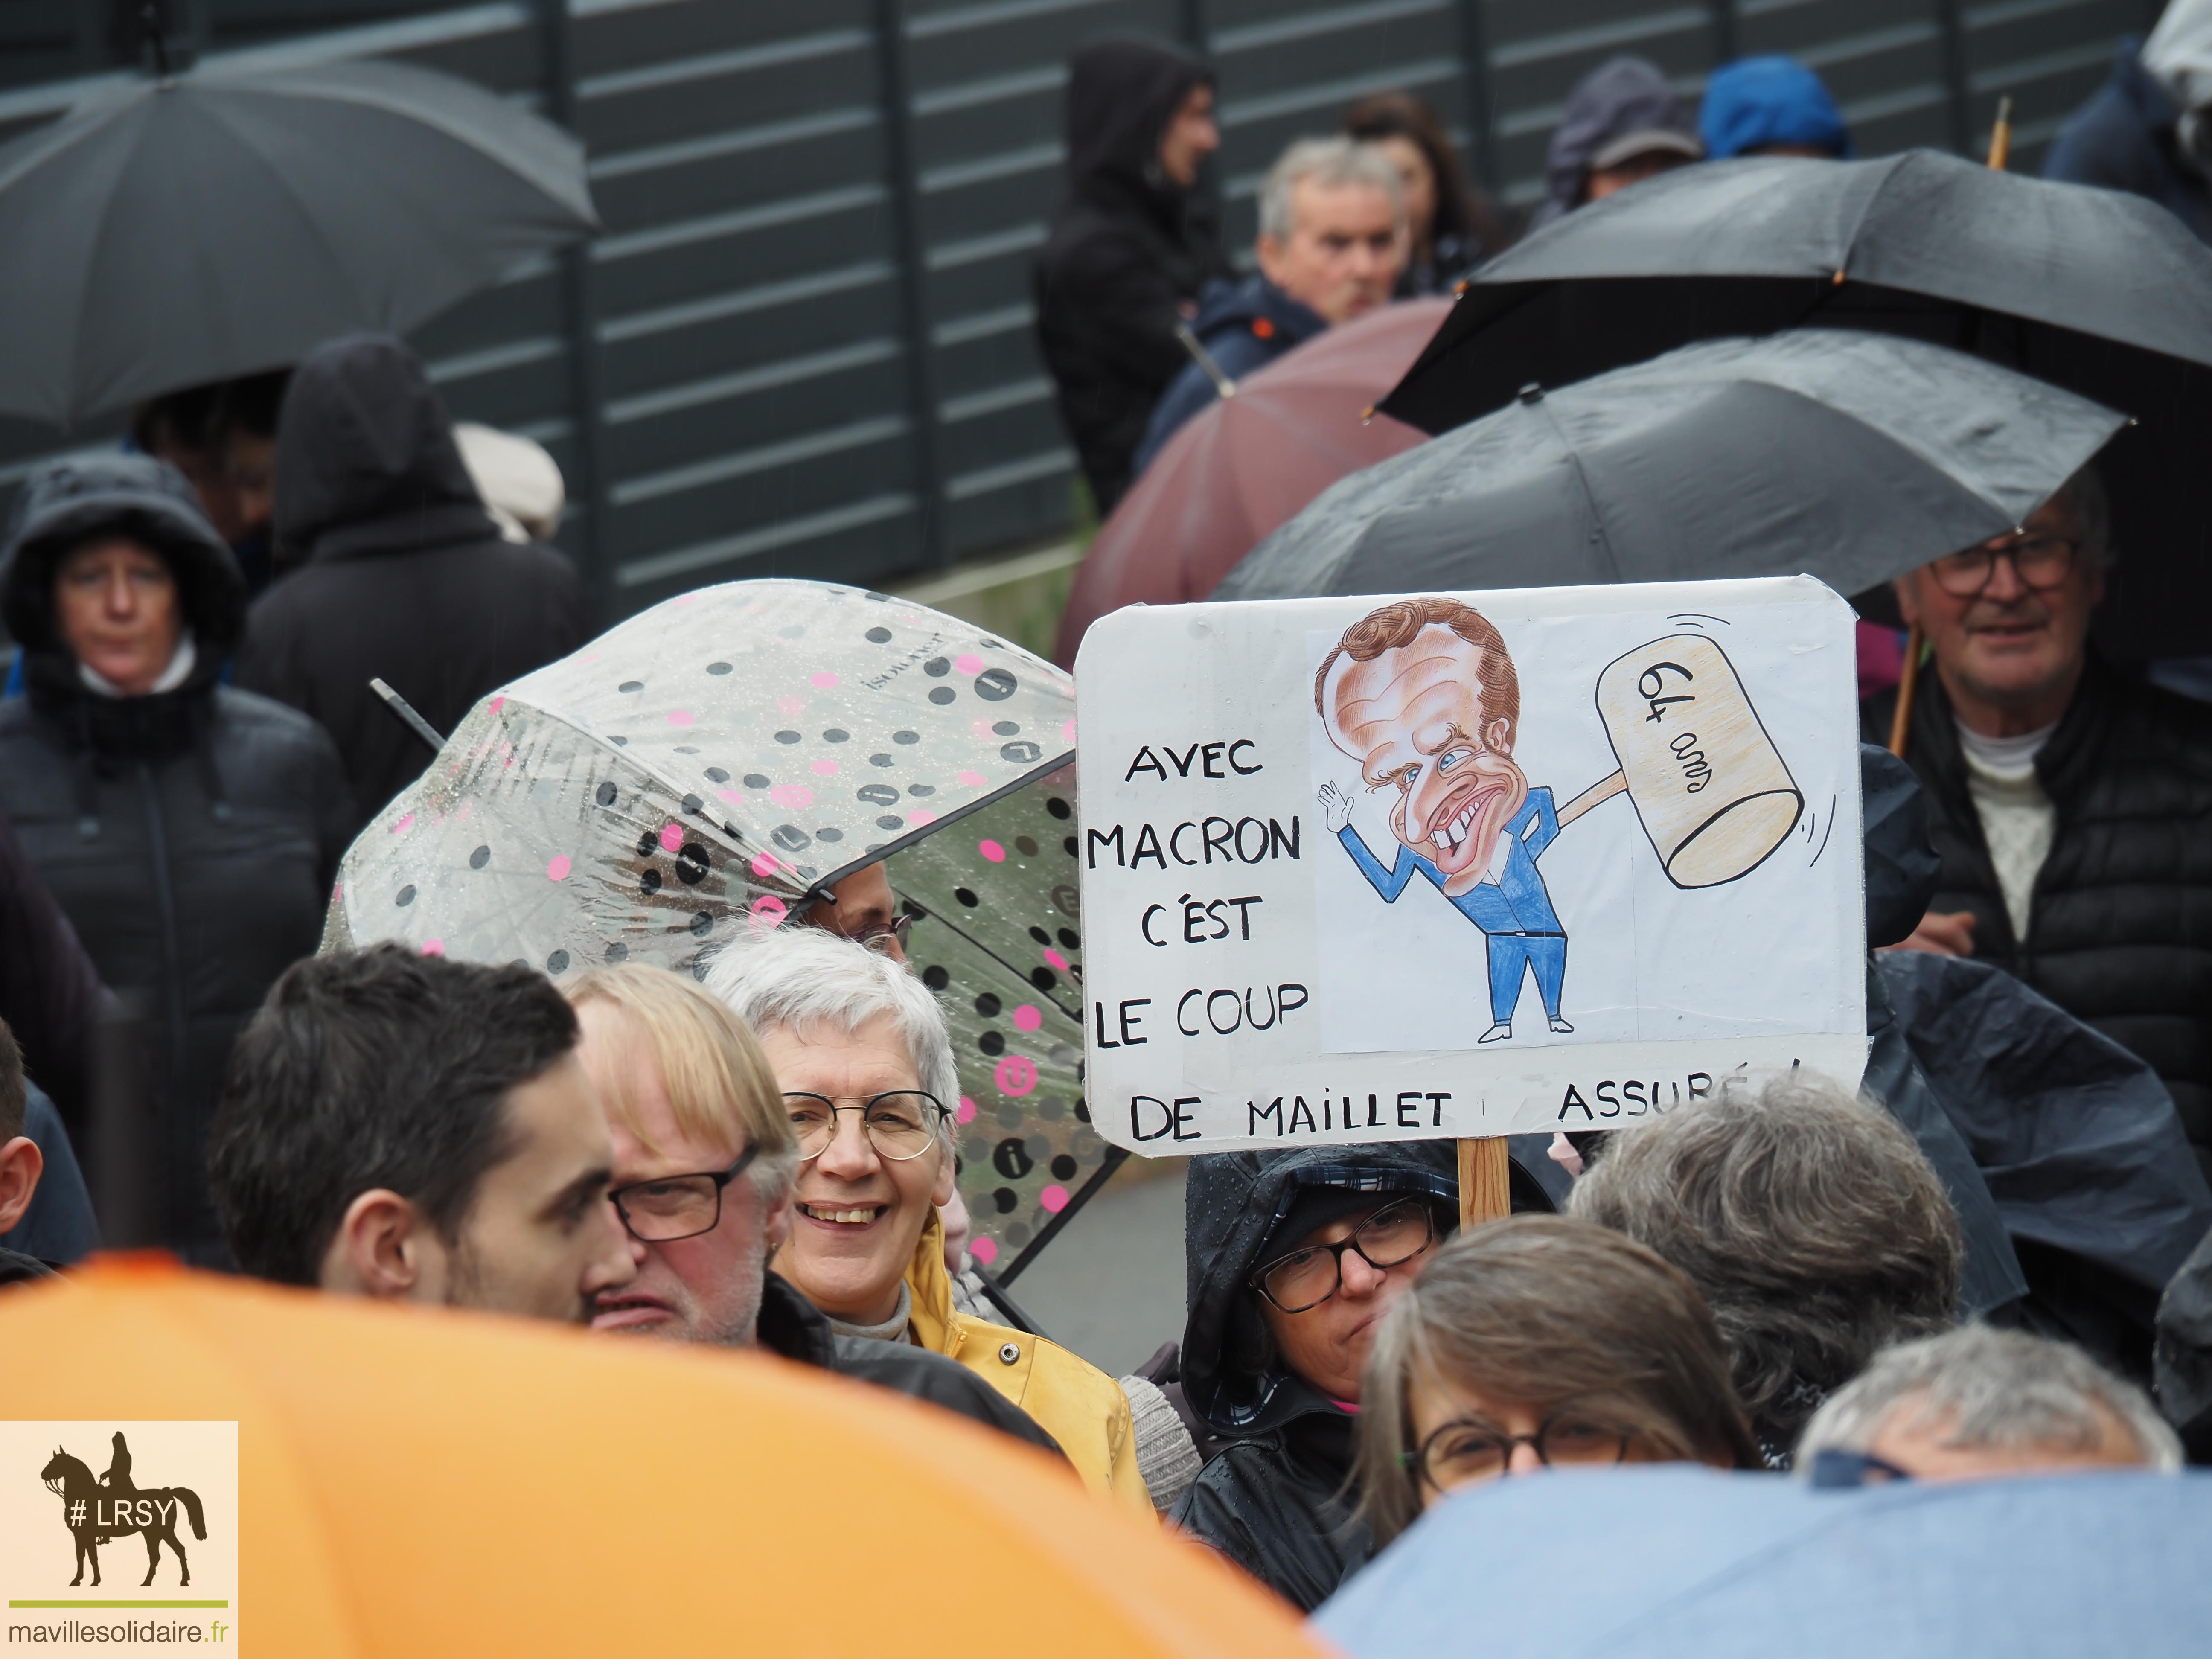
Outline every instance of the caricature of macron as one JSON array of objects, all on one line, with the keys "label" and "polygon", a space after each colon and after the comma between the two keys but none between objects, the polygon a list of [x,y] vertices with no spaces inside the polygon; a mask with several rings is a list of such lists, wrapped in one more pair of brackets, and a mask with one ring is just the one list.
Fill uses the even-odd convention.
[{"label": "caricature of macron", "polygon": [[1326,822],[1384,902],[1395,902],[1418,870],[1486,936],[1492,1020],[1480,1043],[1507,1040],[1526,971],[1533,969],[1552,1032],[1572,1032],[1560,1008],[1568,941],[1536,863],[1559,830],[1551,788],[1531,787],[1512,757],[1521,713],[1518,678],[1500,633],[1483,615],[1455,599],[1425,597],[1382,606],[1347,629],[1316,674],[1316,705],[1331,743],[1358,763],[1370,789],[1396,788],[1389,822],[1399,844],[1393,866],[1385,871],[1352,823],[1353,800],[1333,782],[1317,792]]}]

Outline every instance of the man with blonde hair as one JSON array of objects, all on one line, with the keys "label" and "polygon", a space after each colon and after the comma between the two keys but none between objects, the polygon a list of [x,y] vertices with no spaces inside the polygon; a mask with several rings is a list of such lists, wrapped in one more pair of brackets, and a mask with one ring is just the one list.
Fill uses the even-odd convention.
[{"label": "man with blonde hair", "polygon": [[933,1354],[842,1336],[767,1264],[789,1231],[798,1146],[772,1070],[744,1022],[687,977],[653,966],[628,964],[585,972],[564,987],[582,1033],[579,1054],[605,1109],[616,1157],[610,1200],[626,1232],[635,1277],[596,1299],[593,1328],[738,1347],[753,1346],[921,1398],[1057,1452],[1057,1445],[1021,1411],[959,1365]]}]

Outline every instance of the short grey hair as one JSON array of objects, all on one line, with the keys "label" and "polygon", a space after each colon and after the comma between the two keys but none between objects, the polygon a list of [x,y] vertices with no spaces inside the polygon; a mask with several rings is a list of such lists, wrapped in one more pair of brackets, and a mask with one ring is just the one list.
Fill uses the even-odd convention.
[{"label": "short grey hair", "polygon": [[2084,464],[2051,497],[2052,501],[2063,501],[2070,507],[2078,523],[2081,555],[2092,568],[2104,571],[2115,562],[2116,551],[2111,543],[2109,497],[2093,462]]},{"label": "short grey hair", "polygon": [[1359,185],[1382,190],[1390,202],[1395,219],[1402,226],[1406,218],[1403,184],[1395,165],[1374,145],[1344,137],[1303,138],[1291,143],[1270,169],[1260,190],[1259,234],[1279,242],[1290,237],[1295,228],[1294,190],[1300,182],[1310,179],[1324,188]]},{"label": "short grey hair", "polygon": [[1820,1452],[1832,1449],[1865,1453],[1882,1431],[1909,1412],[1911,1421],[1939,1430],[1946,1448],[2082,1451],[2096,1448],[2105,1438],[2102,1416],[2115,1419],[2131,1435],[2146,1465],[2165,1474],[2179,1472],[2184,1460],[2179,1439],[2138,1387],[2109,1372],[2075,1347],[2026,1334],[1975,1324],[1947,1334],[1899,1345],[1879,1354],[1863,1372],[1820,1407],[1806,1429],[1797,1451],[1797,1468],[1803,1473]]},{"label": "short grey hair", "polygon": [[934,995],[900,964],[866,946],[817,929],[787,926],[736,940],[714,957],[705,975],[706,988],[726,1003],[760,1036],[781,1027],[799,1031],[817,1026],[848,1034],[880,1016],[888,1016],[914,1066],[921,1085],[949,1110],[939,1125],[945,1156],[951,1155],[951,1111],[958,1103],[959,1081],[945,1017]]},{"label": "short grey hair", "polygon": [[1890,1343],[1944,1331],[1954,1324],[1964,1252],[1960,1223],[1941,1182],[1911,1137],[1881,1108],[1863,1103],[1826,1076],[1802,1068],[1762,1079],[1733,1078],[1716,1093],[1611,1140],[1570,1196],[1568,1212],[1626,1232],[1686,1273],[1711,1309],[1730,1350],[1738,1394],[1770,1443],[1786,1445],[1821,1397],[1846,1382]]}]

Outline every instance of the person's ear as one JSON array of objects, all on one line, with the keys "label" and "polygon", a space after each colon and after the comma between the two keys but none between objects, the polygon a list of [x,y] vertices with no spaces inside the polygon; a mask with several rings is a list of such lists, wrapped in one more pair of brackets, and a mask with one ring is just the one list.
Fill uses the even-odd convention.
[{"label": "person's ear", "polygon": [[1285,246],[1270,234],[1263,233],[1255,240],[1255,251],[1257,262],[1264,276],[1277,287],[1282,287],[1287,272],[1285,264]]},{"label": "person's ear", "polygon": [[324,1290],[384,1299],[441,1300],[447,1255],[433,1228],[413,1203],[389,1189],[374,1188],[357,1195],[349,1205],[325,1255],[320,1281]]},{"label": "person's ear", "polygon": [[793,1192],[787,1188],[781,1200],[771,1206],[764,1206],[763,1237],[767,1254],[772,1257],[787,1242],[792,1224],[794,1198]]},{"label": "person's ear", "polygon": [[940,1136],[939,1143],[939,1164],[932,1190],[931,1202],[940,1206],[951,1201],[956,1188],[957,1179],[956,1162],[951,1148]]},{"label": "person's ear", "polygon": [[1909,628],[1918,625],[1920,619],[1917,587],[1919,573],[1916,570],[1896,579],[1891,583],[1898,602],[1900,616]]},{"label": "person's ear", "polygon": [[0,1144],[0,1234],[14,1229],[29,1206],[43,1172],[43,1156],[38,1145],[25,1136],[18,1136]]},{"label": "person's ear", "polygon": [[2106,570],[2100,566],[2087,565],[2086,592],[2087,610],[2093,611],[2102,603],[2106,592]]},{"label": "person's ear", "polygon": [[1485,744],[1494,753],[1510,757],[1512,752],[1513,740],[1513,722],[1505,717],[1500,716],[1490,721],[1484,733]]}]

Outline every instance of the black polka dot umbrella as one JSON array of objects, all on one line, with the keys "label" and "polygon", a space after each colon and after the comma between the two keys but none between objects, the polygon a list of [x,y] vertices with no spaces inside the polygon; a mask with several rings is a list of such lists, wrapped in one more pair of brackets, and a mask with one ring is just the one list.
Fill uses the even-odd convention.
[{"label": "black polka dot umbrella", "polygon": [[1066,672],[968,623],[898,599],[833,584],[780,580],[720,585],[670,599],[477,704],[426,772],[369,824],[345,856],[325,930],[325,951],[388,939],[473,960],[526,962],[558,977],[603,963],[643,960],[694,973],[740,929],[772,927],[848,872],[881,860],[915,921],[908,957],[947,1011],[961,1066],[957,1142],[977,1260],[1003,1271],[1031,1249],[1105,1164],[1083,1102],[1073,683]]}]

